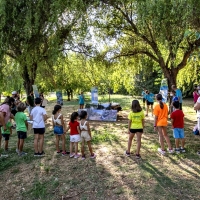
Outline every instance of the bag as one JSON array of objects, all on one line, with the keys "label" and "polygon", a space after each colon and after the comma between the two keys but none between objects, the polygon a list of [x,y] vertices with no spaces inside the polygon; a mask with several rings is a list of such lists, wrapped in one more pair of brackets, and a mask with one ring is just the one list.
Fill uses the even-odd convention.
[{"label": "bag", "polygon": [[198,125],[196,125],[193,129],[193,134],[195,135],[199,135]]}]

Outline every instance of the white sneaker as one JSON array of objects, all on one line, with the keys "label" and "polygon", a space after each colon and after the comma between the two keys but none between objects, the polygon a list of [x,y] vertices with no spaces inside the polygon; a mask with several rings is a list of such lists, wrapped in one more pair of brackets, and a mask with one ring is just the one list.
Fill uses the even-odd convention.
[{"label": "white sneaker", "polygon": [[75,155],[75,153],[71,153],[73,154],[70,154],[70,158],[74,157]]},{"label": "white sneaker", "polygon": [[8,157],[8,155],[2,154],[0,154],[0,157]]},{"label": "white sneaker", "polygon": [[80,154],[77,154],[73,157],[75,158],[79,158],[80,156]]},{"label": "white sneaker", "polygon": [[183,154],[184,153],[187,151],[185,149],[181,147],[180,150]]},{"label": "white sneaker", "polygon": [[166,151],[161,149],[162,148],[158,148],[158,152],[163,155],[165,155]]},{"label": "white sneaker", "polygon": [[16,153],[19,154],[19,149],[16,149]]},{"label": "white sneaker", "polygon": [[96,157],[96,154],[92,153],[94,154],[89,157],[93,159]]},{"label": "white sneaker", "polygon": [[173,152],[174,154],[174,150],[172,149],[168,149],[168,153],[172,154]]}]

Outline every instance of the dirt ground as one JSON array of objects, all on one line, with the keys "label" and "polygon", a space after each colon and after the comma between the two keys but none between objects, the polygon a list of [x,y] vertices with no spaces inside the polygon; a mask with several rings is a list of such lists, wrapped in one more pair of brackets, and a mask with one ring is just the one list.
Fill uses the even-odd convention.
[{"label": "dirt ground", "polygon": [[[55,137],[52,130],[51,121],[51,117],[47,121],[44,146],[45,156],[41,158],[33,157],[33,132],[30,126],[24,149],[29,155],[20,158],[15,152],[17,138],[15,129],[9,143],[9,158],[0,158],[0,200],[65,200],[69,199],[76,200],[157,200],[196,200],[200,199],[200,157],[195,153],[200,147],[200,137],[193,135],[192,131],[196,118],[195,113],[192,109],[192,101],[187,101],[187,106],[184,107],[184,112],[186,116],[185,123],[186,147],[186,153],[162,156],[156,152],[159,145],[157,133],[153,132],[153,117],[146,117],[145,128],[142,140],[141,154],[142,160],[137,160],[134,155],[136,147],[136,140],[133,141],[131,157],[126,157],[124,153],[127,147],[127,117],[129,110],[125,110],[119,113],[118,121],[114,122],[90,122],[93,138],[93,147],[94,151],[97,155],[96,159],[90,159],[87,147],[85,147],[87,157],[85,160],[70,158],[66,156],[57,155],[55,148]],[[68,104],[63,106],[62,112],[66,121],[68,123],[70,114],[77,109],[77,105],[70,105]],[[54,101],[47,106],[48,117],[50,116],[54,104]],[[172,131],[169,125],[168,131],[172,143],[174,146],[174,140],[172,136]],[[67,136],[67,148],[69,151],[69,136]],[[3,149],[4,141],[1,145]]]}]

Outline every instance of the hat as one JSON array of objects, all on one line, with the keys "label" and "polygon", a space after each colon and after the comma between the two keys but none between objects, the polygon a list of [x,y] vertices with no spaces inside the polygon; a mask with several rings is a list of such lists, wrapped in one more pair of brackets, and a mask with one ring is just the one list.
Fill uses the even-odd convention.
[{"label": "hat", "polygon": [[17,94],[17,92],[15,91],[13,91],[12,94],[13,95]]}]

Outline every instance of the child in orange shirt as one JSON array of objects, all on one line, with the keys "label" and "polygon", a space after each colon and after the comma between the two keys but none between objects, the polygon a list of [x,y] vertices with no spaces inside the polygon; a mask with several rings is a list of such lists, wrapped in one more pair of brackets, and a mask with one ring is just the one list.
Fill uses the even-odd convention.
[{"label": "child in orange shirt", "polygon": [[157,131],[158,131],[159,136],[159,140],[161,147],[162,148],[158,148],[158,152],[162,154],[163,155],[165,155],[166,151],[164,149],[164,138],[168,145],[168,151],[169,153],[173,153],[173,149],[172,149],[169,137],[167,134],[167,127],[168,121],[167,123],[168,117],[168,108],[166,104],[162,102],[162,96],[163,95],[159,94],[156,96],[156,100],[157,100],[159,104],[156,105],[154,109],[155,121],[154,126],[154,130]]}]

